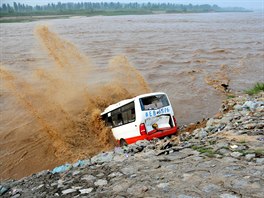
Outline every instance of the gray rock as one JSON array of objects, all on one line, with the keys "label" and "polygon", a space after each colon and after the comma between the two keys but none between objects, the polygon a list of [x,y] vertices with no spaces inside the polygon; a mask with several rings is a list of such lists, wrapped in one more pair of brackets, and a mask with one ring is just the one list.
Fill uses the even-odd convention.
[{"label": "gray rock", "polygon": [[134,167],[126,167],[122,169],[121,168],[121,172],[126,175],[131,175],[137,173],[137,171],[138,169]]},{"label": "gray rock", "polygon": [[53,182],[52,184],[51,182],[51,187],[57,186],[59,184],[57,182]]},{"label": "gray rock", "polygon": [[217,124],[218,122],[219,124],[219,120],[213,119],[215,118],[211,118],[207,121],[206,126],[207,127]]},{"label": "gray rock", "polygon": [[225,125],[230,123],[232,121],[233,117],[233,115],[231,116],[227,116],[223,117],[220,121],[221,121],[221,123],[225,124]]},{"label": "gray rock", "polygon": [[161,183],[156,186],[159,188],[165,188],[169,186],[169,183]]},{"label": "gray rock", "polygon": [[256,125],[255,123],[251,123],[244,125],[244,128],[247,129],[253,129],[257,126]]},{"label": "gray rock", "polygon": [[96,179],[97,178],[92,175],[85,175],[80,179],[82,180],[91,181],[92,182],[96,180]]},{"label": "gray rock", "polygon": [[120,147],[115,147],[114,152],[116,154],[117,154],[121,155],[125,153],[124,149]]},{"label": "gray rock", "polygon": [[247,154],[245,157],[245,159],[249,161],[256,157],[256,155],[254,154]]},{"label": "gray rock", "polygon": [[183,153],[187,155],[192,155],[197,156],[201,153],[197,151],[190,148],[186,148],[178,152]]},{"label": "gray rock", "polygon": [[113,158],[113,152],[108,152],[106,153],[102,153],[95,156],[91,158],[91,163],[101,163],[110,162]]},{"label": "gray rock", "polygon": [[195,156],[191,158],[193,159],[191,160],[196,161],[202,161],[204,158],[200,156]]},{"label": "gray rock", "polygon": [[7,187],[0,185],[0,195],[4,195],[9,189],[9,187]]},{"label": "gray rock", "polygon": [[62,193],[64,195],[70,194],[71,193],[76,192],[76,189],[65,189],[67,190],[63,190]]},{"label": "gray rock", "polygon": [[259,106],[261,107],[257,107],[256,110],[258,112],[264,112],[264,106]]},{"label": "gray rock", "polygon": [[236,150],[240,150],[239,151],[243,150],[247,150],[248,148],[248,146],[243,145],[239,145]]},{"label": "gray rock", "polygon": [[83,187],[77,186],[72,186],[72,189],[79,190]]},{"label": "gray rock", "polygon": [[209,133],[213,131],[212,130],[216,129],[214,128],[216,127],[211,125],[206,127],[205,126],[205,130],[209,132]]},{"label": "gray rock", "polygon": [[183,173],[182,178],[183,181],[188,181],[192,176],[193,178],[193,174],[189,173]]},{"label": "gray rock", "polygon": [[80,172],[81,171],[76,170],[78,171],[73,171],[72,174],[74,176],[78,175]]},{"label": "gray rock", "polygon": [[217,158],[222,158],[224,156],[217,154],[213,155]]},{"label": "gray rock", "polygon": [[45,188],[44,184],[39,185],[38,188],[37,186],[35,190],[38,190],[43,189],[44,186]]},{"label": "gray rock", "polygon": [[93,191],[93,188],[88,188],[86,189],[81,189],[79,190],[81,194],[88,194]]},{"label": "gray rock", "polygon": [[152,144],[150,144],[146,146],[146,149],[151,150],[155,149],[155,146]]},{"label": "gray rock", "polygon": [[145,147],[151,143],[147,140],[140,140],[135,143],[136,145],[141,147]]},{"label": "gray rock", "polygon": [[172,147],[172,143],[169,141],[164,141],[166,142],[162,142],[161,145],[160,143],[157,149],[160,150],[164,150]]},{"label": "gray rock", "polygon": [[132,144],[128,146],[128,153],[137,153],[141,152],[144,148],[144,147],[139,146],[136,144]]},{"label": "gray rock", "polygon": [[241,107],[243,106],[238,104],[234,106],[234,109],[238,111],[241,111],[243,107]]},{"label": "gray rock", "polygon": [[76,167],[74,168],[79,167],[83,167],[87,165],[90,165],[91,164],[91,160],[89,159],[85,159],[87,160],[78,160],[75,164],[74,162],[73,167]]},{"label": "gray rock", "polygon": [[101,179],[97,180],[94,184],[96,186],[102,186],[107,185],[108,182],[106,181],[108,180]]},{"label": "gray rock", "polygon": [[238,196],[226,193],[225,194],[221,194],[220,197],[221,198],[240,198]]},{"label": "gray rock", "polygon": [[127,193],[129,194],[136,195],[142,195],[142,193],[146,192],[148,189],[149,188],[141,184],[137,184],[135,185],[134,185],[127,189]]},{"label": "gray rock", "polygon": [[246,101],[243,105],[242,107],[248,109],[252,110],[250,111],[255,111],[256,109],[257,108],[264,105],[264,102],[258,101]]},{"label": "gray rock", "polygon": [[204,138],[209,135],[208,134],[203,128],[200,132],[197,133],[199,134],[197,134],[199,138],[203,139]]},{"label": "gray rock", "polygon": [[137,174],[134,174],[130,175],[130,178],[134,178],[137,177]]},{"label": "gray rock", "polygon": [[235,131],[236,136],[237,135],[240,135],[247,134],[248,130],[239,130]]},{"label": "gray rock", "polygon": [[230,157],[225,157],[221,159],[227,163],[231,163],[239,161],[238,160],[234,158]]},{"label": "gray rock", "polygon": [[254,129],[256,130],[251,130],[247,132],[247,135],[254,136],[260,135],[264,135],[264,130],[260,130],[262,129],[258,130]]},{"label": "gray rock", "polygon": [[227,155],[231,152],[227,149],[223,148],[217,151],[222,155],[228,156]]},{"label": "gray rock", "polygon": [[122,154],[124,155],[118,155],[114,156],[113,161],[116,162],[121,162],[125,161],[128,157],[128,155],[126,154]]},{"label": "gray rock", "polygon": [[178,198],[195,198],[195,197],[187,195],[185,195],[181,194],[176,197]]},{"label": "gray rock", "polygon": [[108,177],[112,177],[110,178],[122,176],[123,174],[119,172],[114,172],[110,174],[109,173]]},{"label": "gray rock", "polygon": [[131,181],[123,181],[125,182],[120,182],[113,186],[113,188],[112,188],[115,193],[119,193],[128,189],[131,185],[131,182],[130,184]]},{"label": "gray rock", "polygon": [[209,184],[205,186],[202,188],[202,192],[203,191],[207,193],[218,191],[220,188],[219,186],[213,184]]},{"label": "gray rock", "polygon": [[22,194],[18,193],[13,196],[10,198],[17,198],[21,196],[21,195]]},{"label": "gray rock", "polygon": [[162,166],[158,163],[155,163],[155,161],[152,165],[153,170],[154,169],[157,169],[161,167]]},{"label": "gray rock", "polygon": [[103,177],[105,175],[102,173],[100,173],[95,176],[97,177]]},{"label": "gray rock", "polygon": [[171,149],[166,149],[164,150],[158,150],[158,153],[157,151],[156,156],[165,155],[167,155],[171,152],[169,151],[174,151]]},{"label": "gray rock", "polygon": [[247,180],[240,178],[236,179],[235,178],[232,182],[232,184],[233,188],[237,188],[238,189],[246,187],[248,184]]},{"label": "gray rock", "polygon": [[264,164],[264,158],[257,158],[256,161],[257,164]]},{"label": "gray rock", "polygon": [[227,124],[224,128],[225,131],[229,131],[233,128],[232,124],[228,123],[230,124]]},{"label": "gray rock", "polygon": [[224,149],[228,148],[229,145],[228,142],[224,141],[226,142],[220,142],[214,145],[214,150],[216,150],[224,148],[226,148]]},{"label": "gray rock", "polygon": [[230,155],[235,158],[240,158],[242,155],[242,153],[238,152],[232,152]]},{"label": "gray rock", "polygon": [[61,188],[65,187],[64,186],[63,182],[65,182],[61,179],[59,179],[58,182],[58,186],[56,187]]},{"label": "gray rock", "polygon": [[[264,127],[264,123],[255,123],[255,128],[258,129],[263,129]],[[262,131],[262,134],[264,134],[264,131]]]},{"label": "gray rock", "polygon": [[[145,157],[150,158],[151,158],[156,155],[156,152],[153,150],[148,150],[148,152],[147,150],[144,154]],[[156,147],[152,148],[154,149]]]},{"label": "gray rock", "polygon": [[211,130],[212,133],[220,132],[221,131],[225,128],[226,124],[222,124],[214,126]]}]

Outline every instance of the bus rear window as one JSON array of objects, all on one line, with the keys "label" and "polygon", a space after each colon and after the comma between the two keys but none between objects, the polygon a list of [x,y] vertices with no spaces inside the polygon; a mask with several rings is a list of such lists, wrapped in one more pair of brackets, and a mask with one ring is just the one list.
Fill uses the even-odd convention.
[{"label": "bus rear window", "polygon": [[150,96],[148,97],[140,98],[141,109],[144,111],[145,110],[154,110],[167,106],[169,106],[169,103],[167,98],[165,94],[164,96],[163,94],[161,95]]}]

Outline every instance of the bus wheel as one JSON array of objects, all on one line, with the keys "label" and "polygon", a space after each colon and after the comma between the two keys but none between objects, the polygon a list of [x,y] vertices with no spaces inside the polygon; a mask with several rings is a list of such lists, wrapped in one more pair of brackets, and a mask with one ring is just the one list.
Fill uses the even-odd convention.
[{"label": "bus wheel", "polygon": [[120,139],[120,145],[121,147],[126,146],[128,145],[126,141],[124,140],[126,139]]}]

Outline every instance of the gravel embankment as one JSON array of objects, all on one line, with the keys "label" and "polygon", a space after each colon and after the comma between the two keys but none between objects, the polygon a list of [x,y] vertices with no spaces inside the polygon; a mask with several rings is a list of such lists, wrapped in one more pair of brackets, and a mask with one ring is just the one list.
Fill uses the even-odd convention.
[{"label": "gravel embankment", "polygon": [[100,154],[89,159],[82,160],[74,164],[68,164],[57,168],[51,171],[44,171],[22,179],[2,182],[0,188],[0,196],[5,197],[119,197],[170,197],[181,198],[204,197],[236,198],[243,197],[253,197],[262,198],[264,194],[264,92],[252,98],[246,95],[241,96],[224,101],[221,110],[215,117],[208,120],[204,128],[197,129],[191,134],[183,131],[180,136],[160,140],[156,139],[150,142],[146,141],[140,141],[125,148],[116,148],[112,151]]}]

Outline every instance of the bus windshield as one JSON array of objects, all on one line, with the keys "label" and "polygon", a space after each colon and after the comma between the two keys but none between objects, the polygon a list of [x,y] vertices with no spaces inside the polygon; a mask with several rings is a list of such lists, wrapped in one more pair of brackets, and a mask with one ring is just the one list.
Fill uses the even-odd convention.
[{"label": "bus windshield", "polygon": [[166,106],[169,106],[169,102],[166,96],[167,95],[162,94],[158,95],[150,96],[138,99],[140,100],[140,102],[142,111],[149,110],[154,110],[159,109]]}]

